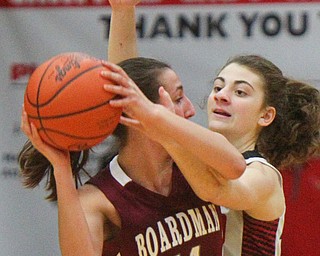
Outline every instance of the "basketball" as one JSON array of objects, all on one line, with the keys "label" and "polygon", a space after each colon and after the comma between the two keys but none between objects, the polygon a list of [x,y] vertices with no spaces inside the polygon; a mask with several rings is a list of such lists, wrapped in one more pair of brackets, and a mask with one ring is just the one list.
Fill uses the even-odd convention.
[{"label": "basketball", "polygon": [[122,110],[118,108],[113,108],[109,105],[109,101],[116,96],[104,90],[103,85],[109,82],[100,76],[100,72],[106,68],[102,66],[101,60],[83,53],[75,52],[70,52],[55,56],[41,64],[31,75],[26,88],[24,96],[24,107],[30,122],[34,123],[43,141],[57,148],[72,151],[79,151],[88,149],[100,143],[112,133],[119,122]]}]

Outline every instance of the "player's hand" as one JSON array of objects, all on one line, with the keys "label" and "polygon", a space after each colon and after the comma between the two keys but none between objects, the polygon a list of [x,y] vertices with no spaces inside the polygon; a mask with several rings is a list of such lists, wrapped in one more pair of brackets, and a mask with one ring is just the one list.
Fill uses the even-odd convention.
[{"label": "player's hand", "polygon": [[139,0],[109,0],[109,2],[112,8],[126,7],[130,7],[135,6],[141,1]]},{"label": "player's hand", "polygon": [[101,76],[105,78],[110,81],[114,81],[114,85],[109,83],[104,86],[105,90],[111,93],[119,95],[120,97],[110,101],[110,105],[113,107],[119,107],[123,109],[123,111],[128,117],[122,116],[120,122],[123,124],[137,128],[146,131],[143,125],[148,123],[149,118],[153,116],[158,104],[151,102],[143,93],[140,89],[134,82],[125,72],[121,67],[117,65],[110,62],[103,62],[103,64],[107,69],[101,73]]},{"label": "player's hand", "polygon": [[21,129],[25,134],[31,142],[36,149],[43,155],[45,156],[55,169],[68,168],[70,168],[70,159],[69,152],[67,151],[63,151],[55,148],[49,145],[44,142],[43,141],[39,135],[37,129],[33,123],[30,123],[26,112],[23,107],[22,111],[21,120],[21,126],[20,124]]},{"label": "player's hand", "polygon": [[169,94],[164,88],[162,85],[159,89],[159,91],[160,103],[169,110],[174,113],[175,113],[175,109],[174,104]]},{"label": "player's hand", "polygon": [[130,117],[136,119],[140,121],[147,116],[154,104],[146,97],[140,89],[121,67],[117,65],[110,62],[103,62],[103,64],[107,69],[101,73],[101,76],[115,83],[112,85],[109,83],[104,86],[105,90],[114,94],[121,96],[120,98],[114,99],[109,102],[112,107],[121,107],[126,114]]}]

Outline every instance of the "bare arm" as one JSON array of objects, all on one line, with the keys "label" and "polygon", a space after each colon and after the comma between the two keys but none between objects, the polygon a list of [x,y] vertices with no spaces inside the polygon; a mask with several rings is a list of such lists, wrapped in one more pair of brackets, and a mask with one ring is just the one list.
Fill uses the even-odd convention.
[{"label": "bare arm", "polygon": [[137,45],[136,31],[135,22],[135,5],[141,1],[139,0],[109,0],[112,7],[111,25],[110,29],[108,51],[108,59],[110,62],[117,63],[124,60],[138,56]]},{"label": "bare arm", "polygon": [[[188,166],[195,171],[186,174],[196,180],[201,179],[212,182],[218,178],[225,179],[234,179],[239,177],[245,169],[246,165],[243,157],[239,151],[221,134],[211,131],[191,121],[176,115],[162,106],[154,103],[154,110],[151,109],[151,113],[141,123],[145,133],[153,139],[157,141],[165,147],[168,152],[172,155],[178,164],[180,163]],[[142,111],[143,114],[147,113]]]},{"label": "bare arm", "polygon": [[55,177],[57,186],[58,204],[58,216],[59,238],[60,248],[62,255],[72,256],[81,255],[93,255],[98,256],[102,254],[102,250],[104,238],[103,228],[104,218],[103,214],[90,204],[88,196],[84,194],[80,195],[78,190],[76,190],[72,177],[66,172],[61,170],[59,171],[55,171]]},{"label": "bare arm", "polygon": [[249,215],[258,219],[269,221],[277,218],[284,212],[284,198],[278,174],[272,168],[257,162],[253,163],[245,169],[244,173],[238,179],[230,179],[223,177],[215,170],[203,163],[193,154],[187,151],[184,146],[171,143],[164,146],[173,158],[189,183],[197,195],[204,200],[236,210],[245,210]]},{"label": "bare arm", "polygon": [[161,143],[173,158],[197,195],[205,201],[209,201],[215,204],[225,206],[237,210],[245,210],[249,215],[258,219],[269,221],[278,218],[284,212],[284,197],[279,174],[271,167],[256,161],[248,166],[244,162],[243,158],[235,147],[228,142],[221,134],[213,132],[205,128],[190,124],[187,125],[189,121],[176,115],[159,105],[155,105],[157,109],[154,113],[154,119],[149,117],[142,124],[146,125],[153,128],[152,136]]},{"label": "bare arm", "polygon": [[253,217],[267,221],[276,219],[284,212],[284,198],[278,174],[272,168],[257,162],[246,167],[241,154],[221,135],[196,125],[192,125],[189,121],[177,116],[172,116],[172,120],[168,119],[169,114],[165,111],[159,110],[159,113],[154,116],[155,118],[148,119],[149,124],[144,123],[145,125],[152,126],[153,130],[151,136],[164,146],[164,147],[172,157],[196,194],[204,200],[236,210],[244,210]]},{"label": "bare arm", "polygon": [[[62,255],[101,255],[103,236],[94,243],[92,238],[99,236],[98,232],[94,234],[89,232],[89,228],[84,211],[83,211],[77,189],[76,189],[73,178],[70,161],[69,152],[56,149],[44,143],[41,139],[34,124],[29,124],[28,118],[25,110],[22,114],[21,124],[21,128],[31,141],[34,147],[50,161],[54,169],[54,174],[56,183],[58,202],[59,239],[61,251]],[[96,219],[96,221],[101,222],[101,219]],[[96,243],[100,240],[100,244]]]},{"label": "bare arm", "polygon": [[[172,157],[191,186],[197,195],[204,200],[220,205],[239,210],[245,210],[253,216],[261,219],[270,220],[274,219],[280,216],[283,210],[282,192],[278,176],[276,172],[270,168],[260,163],[253,163],[247,167],[242,156],[236,148],[228,142],[224,136],[176,115],[162,106],[154,104],[154,110],[151,110],[152,114],[147,114],[147,117],[141,118],[142,122],[140,124],[145,128],[144,131],[152,138],[162,144]],[[140,110],[145,116],[146,112]]]}]

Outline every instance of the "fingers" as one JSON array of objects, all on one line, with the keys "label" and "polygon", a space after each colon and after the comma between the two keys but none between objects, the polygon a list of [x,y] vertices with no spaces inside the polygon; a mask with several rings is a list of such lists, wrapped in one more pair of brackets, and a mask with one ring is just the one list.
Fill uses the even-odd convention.
[{"label": "fingers", "polygon": [[102,65],[108,69],[106,70],[109,70],[122,76],[128,79],[130,79],[129,77],[123,69],[119,66],[113,63],[105,61],[102,61]]},{"label": "fingers", "polygon": [[[134,82],[121,67],[117,65],[110,62],[103,61],[102,64],[108,69],[101,71],[101,76],[105,78],[114,82],[113,86],[117,85],[121,85],[121,87],[127,88],[131,88],[137,91],[138,92],[140,92],[140,90],[136,84]],[[108,91],[111,90],[110,92],[113,92],[122,95],[127,95],[127,93],[123,93],[126,91],[119,88],[117,89],[115,86],[112,90],[112,87],[105,87],[108,88]]]},{"label": "fingers", "polygon": [[133,92],[129,90],[131,89],[129,89],[118,85],[106,84],[105,83],[104,88],[105,90],[111,93],[119,95],[125,97],[131,94]]},{"label": "fingers", "polygon": [[33,123],[30,123],[26,112],[23,108],[21,118],[21,126],[20,124],[21,129],[34,145],[38,145],[41,140],[41,139],[38,133],[37,129]]},{"label": "fingers", "polygon": [[113,8],[117,8],[131,6],[133,7],[137,5],[140,1],[141,0],[109,0],[109,2],[112,7]]},{"label": "fingers", "polygon": [[144,131],[144,129],[141,123],[137,120],[122,116],[120,118],[120,123],[129,127],[131,127],[138,130],[142,132]]},{"label": "fingers", "polygon": [[23,107],[22,109],[21,122],[20,129],[21,127],[21,129],[29,139],[36,148],[37,148],[43,144],[42,140],[34,123],[30,122],[27,114]]},{"label": "fingers", "polygon": [[[103,86],[106,91],[121,96],[109,101],[110,106],[120,108],[122,108],[123,112],[132,118],[139,120],[141,122],[141,118],[145,118],[146,115],[142,115],[145,109],[150,110],[150,105],[154,104],[143,94],[143,93],[133,80],[129,78],[129,77],[122,68],[118,66],[108,62],[103,62],[103,65],[108,69],[101,71],[101,76],[112,82],[107,83]],[[132,126],[136,125],[136,123],[124,119],[125,125]]]},{"label": "fingers", "polygon": [[[117,73],[110,71],[102,71],[101,74],[101,76],[113,82],[115,84],[110,84],[110,82],[107,84],[105,86],[105,89],[110,92],[117,94],[124,95],[124,96],[127,95],[125,88],[136,88],[135,84],[134,83],[131,79],[124,76],[118,73]],[[110,86],[106,86],[107,85],[112,85]],[[120,85],[122,86],[117,86]]]},{"label": "fingers", "polygon": [[112,107],[123,107],[127,106],[132,103],[136,102],[142,99],[146,99],[144,95],[139,88],[127,75],[123,70],[116,65],[109,63],[105,62],[106,65],[110,65],[110,71],[106,70],[102,71],[101,74],[103,77],[114,82],[114,84],[109,83],[104,85],[104,89],[109,92],[118,95],[122,97],[115,99],[109,102]]},{"label": "fingers", "polygon": [[43,144],[43,142],[40,136],[36,127],[33,123],[30,123],[31,131],[32,140],[33,144],[38,145]]},{"label": "fingers", "polygon": [[120,118],[120,123],[127,126],[136,127],[138,127],[142,124],[137,120],[122,116]]},{"label": "fingers", "polygon": [[127,113],[127,114],[131,112],[127,107],[128,106],[133,103],[133,100],[129,97],[125,97],[127,98],[114,99],[109,101],[110,106],[116,108],[123,108],[123,111]]},{"label": "fingers", "polygon": [[69,152],[67,151],[63,151],[55,148],[44,142],[41,138],[34,123],[30,123],[26,112],[23,107],[22,109],[21,120],[21,126],[20,124],[21,129],[26,135],[34,147],[35,148],[48,159],[53,166],[70,166],[70,161]]},{"label": "fingers", "polygon": [[31,129],[28,118],[26,111],[25,111],[23,107],[22,109],[21,120],[20,128],[29,138],[32,134]]}]

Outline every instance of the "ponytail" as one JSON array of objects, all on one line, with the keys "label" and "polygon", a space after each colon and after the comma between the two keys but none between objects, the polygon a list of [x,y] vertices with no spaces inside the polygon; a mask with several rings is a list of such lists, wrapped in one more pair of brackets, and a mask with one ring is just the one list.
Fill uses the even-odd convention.
[{"label": "ponytail", "polygon": [[[50,163],[32,144],[29,139],[24,145],[18,156],[18,162],[23,183],[26,188],[34,188],[39,185],[42,180],[47,177],[45,184],[45,188],[50,194],[45,198],[50,201],[56,201],[57,199],[56,184],[53,171],[53,167]],[[87,173],[84,167],[88,160],[89,154],[89,149],[84,151],[76,152],[70,152],[71,165],[73,174],[75,181],[76,187],[82,184],[80,176],[80,171],[83,171],[86,175],[90,177],[89,173]]]},{"label": "ponytail", "polygon": [[284,97],[281,99],[283,103],[282,107],[276,106],[277,115],[273,123],[269,126],[263,129],[257,144],[259,151],[267,157],[270,162],[278,168],[291,166],[291,165],[304,163],[309,158],[319,153],[320,131],[320,100],[319,91],[314,87],[305,83],[296,80],[286,79],[283,90],[286,92]]}]

